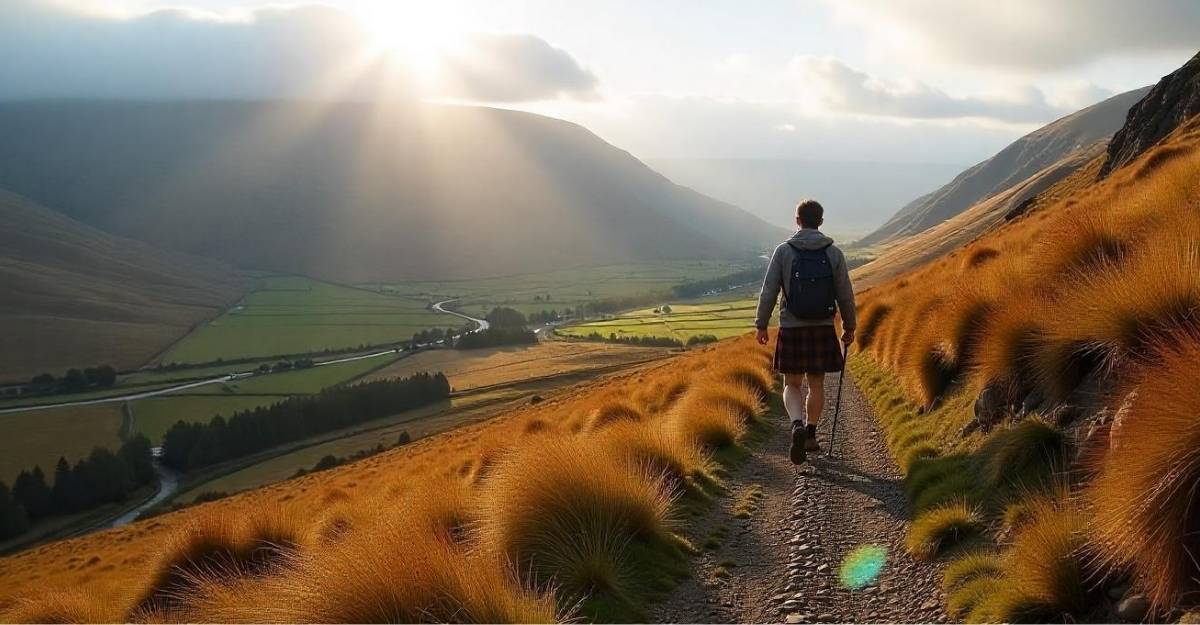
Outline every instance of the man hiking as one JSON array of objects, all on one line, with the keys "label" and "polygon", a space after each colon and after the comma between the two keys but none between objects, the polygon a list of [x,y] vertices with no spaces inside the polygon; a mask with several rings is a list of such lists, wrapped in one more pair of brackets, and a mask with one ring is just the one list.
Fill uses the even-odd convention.
[{"label": "man hiking", "polygon": [[[855,339],[856,314],[853,290],[843,252],[833,245],[833,239],[818,231],[823,222],[823,207],[815,200],[803,200],[796,206],[795,217],[799,230],[789,239],[774,250],[767,269],[756,312],[757,342],[765,345],[769,340],[767,327],[781,289],[783,294],[773,368],[785,376],[783,401],[791,422],[790,460],[799,465],[806,460],[807,451],[817,451],[816,427],[821,417],[824,403],[824,374],[844,369],[843,343],[849,346]],[[834,327],[834,312],[840,312],[843,334],[839,343]],[[807,380],[808,394],[804,397],[802,387]]]}]

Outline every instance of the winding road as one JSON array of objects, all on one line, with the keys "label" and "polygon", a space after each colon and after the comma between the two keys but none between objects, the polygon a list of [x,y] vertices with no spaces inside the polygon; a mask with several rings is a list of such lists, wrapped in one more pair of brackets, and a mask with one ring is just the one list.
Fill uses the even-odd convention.
[{"label": "winding road", "polygon": [[490,323],[486,320],[473,317],[460,312],[443,308],[446,305],[460,300],[462,298],[456,298],[434,303],[432,309],[439,312],[456,316],[476,323],[477,327],[470,332],[478,332],[486,330],[490,327]]}]

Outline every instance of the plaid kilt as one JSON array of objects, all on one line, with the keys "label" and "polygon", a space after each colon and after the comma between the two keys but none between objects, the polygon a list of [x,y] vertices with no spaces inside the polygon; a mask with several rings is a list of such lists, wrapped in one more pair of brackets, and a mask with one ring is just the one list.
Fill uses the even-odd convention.
[{"label": "plaid kilt", "polygon": [[773,368],[779,373],[816,373],[841,371],[844,366],[842,345],[832,325],[781,328],[778,333],[774,355]]}]

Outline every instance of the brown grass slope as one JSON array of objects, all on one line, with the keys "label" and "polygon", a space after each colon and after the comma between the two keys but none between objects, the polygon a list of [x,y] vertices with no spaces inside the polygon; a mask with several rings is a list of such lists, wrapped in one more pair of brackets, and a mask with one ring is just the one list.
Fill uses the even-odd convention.
[{"label": "brown grass slope", "polygon": [[1200,507],[1200,408],[1195,393],[1200,356],[1200,116],[1194,116],[1110,175],[1098,180],[1100,158],[1039,197],[1024,213],[987,231],[961,247],[870,287],[860,299],[871,340],[854,366],[873,397],[892,452],[907,473],[906,484],[917,511],[908,548],[927,557],[972,550],[951,568],[956,579],[975,577],[950,594],[951,611],[971,622],[1114,620],[1117,598],[1144,599],[1149,606],[1145,619],[1162,620],[1200,606]]},{"label": "brown grass slope", "polygon": [[230,267],[210,260],[162,252],[146,244],[106,234],[18,196],[0,190],[0,289],[4,294],[0,301],[0,380],[22,380],[48,370],[60,376],[63,369],[109,363],[119,368],[137,366],[183,335],[197,322],[217,314],[238,298],[246,285]]},{"label": "brown grass slope", "polygon": [[548,267],[665,259],[730,258],[759,253],[787,233],[745,212],[675,184],[579,125],[527,113],[478,107],[392,103],[210,102],[82,102],[0,103],[0,186],[26,195],[89,224],[165,248],[222,259],[242,267],[302,274],[345,282],[492,276],[544,270]]},{"label": "brown grass slope", "polygon": [[[542,622],[571,619],[638,621],[643,605],[682,574],[684,554],[693,548],[680,532],[687,508],[706,503],[720,489],[717,465],[762,415],[763,392],[773,392],[767,351],[746,336],[600,381],[584,393],[556,395],[485,422],[426,438],[361,461],[118,528],[41,547],[0,560],[0,620],[199,622]],[[596,415],[619,406],[626,416],[596,424]]]}]

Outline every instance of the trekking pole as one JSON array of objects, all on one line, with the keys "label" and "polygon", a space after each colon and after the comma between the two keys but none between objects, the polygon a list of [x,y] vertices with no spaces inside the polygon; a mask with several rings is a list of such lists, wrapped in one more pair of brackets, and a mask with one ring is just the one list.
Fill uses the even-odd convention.
[{"label": "trekking pole", "polygon": [[838,418],[840,413],[840,409],[846,361],[850,344],[848,343],[844,345],[843,358],[843,368],[839,375],[838,389],[835,406],[835,410],[830,438],[828,455],[830,458],[834,457],[834,446],[836,442],[836,434]]}]

